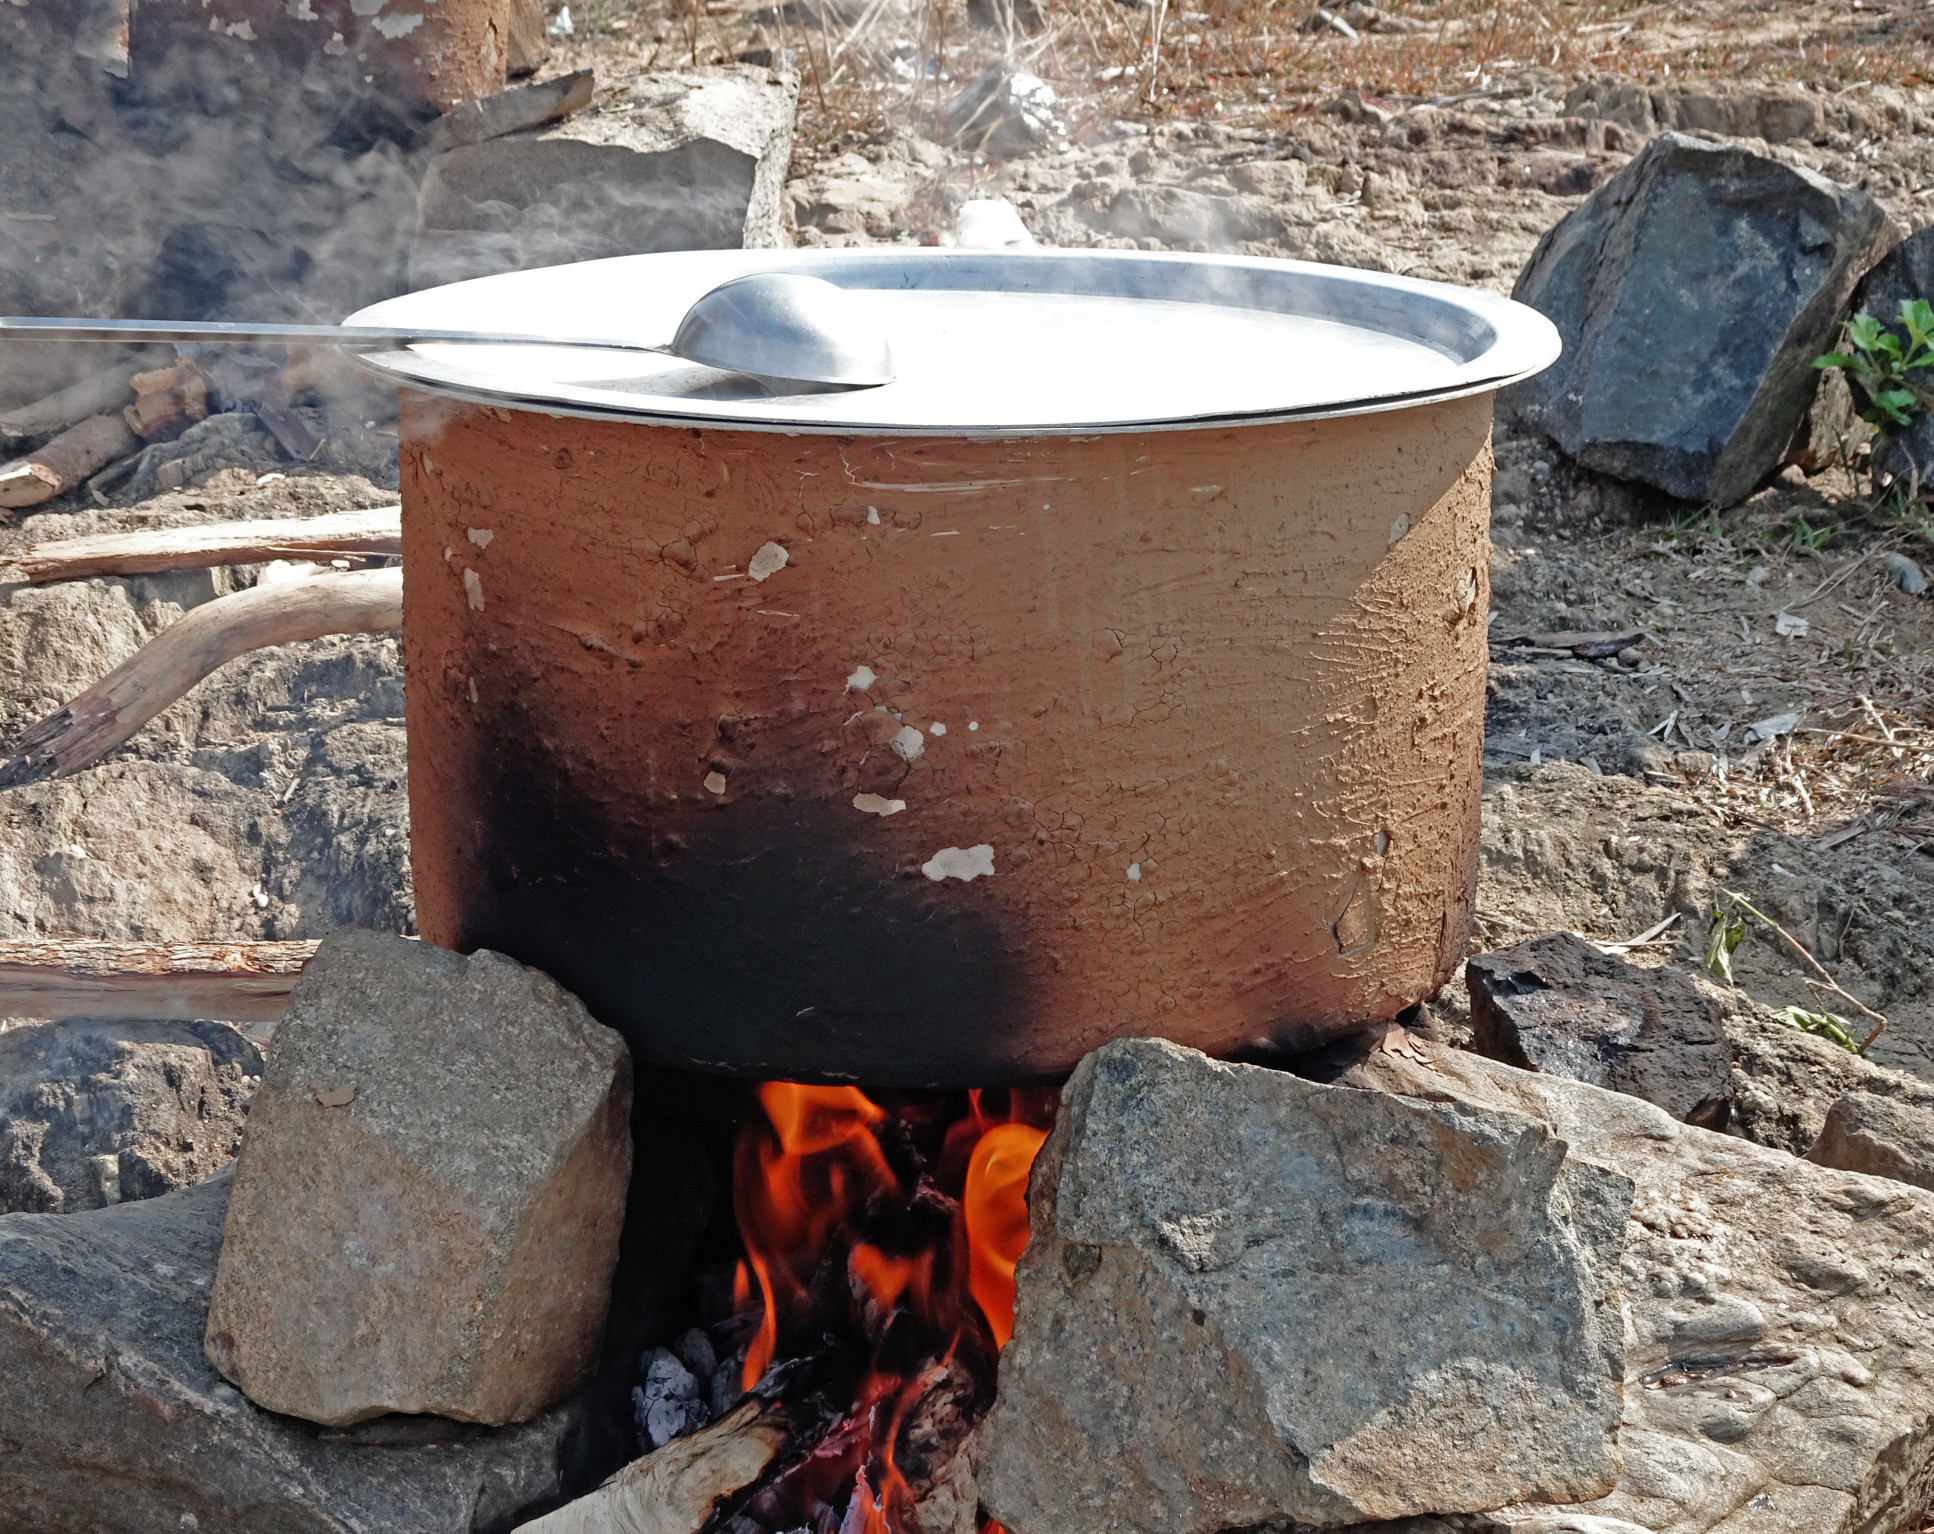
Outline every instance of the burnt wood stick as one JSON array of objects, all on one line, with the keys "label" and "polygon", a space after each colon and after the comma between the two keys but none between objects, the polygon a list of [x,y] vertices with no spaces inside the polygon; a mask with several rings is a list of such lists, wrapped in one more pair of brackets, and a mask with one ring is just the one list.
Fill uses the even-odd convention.
[{"label": "burnt wood stick", "polygon": [[400,628],[402,621],[402,570],[381,570],[319,575],[240,592],[195,607],[95,685],[31,728],[15,747],[15,754],[0,767],[0,789],[69,774],[94,765],[228,660],[251,650],[339,633],[378,632]]},{"label": "burnt wood stick", "polygon": [[279,1018],[299,976],[318,946],[315,940],[271,942],[137,944],[62,937],[0,942],[0,1016],[60,1019],[76,1017],[246,1021],[273,1021]]},{"label": "burnt wood stick", "polygon": [[389,556],[401,553],[400,507],[391,506],[298,519],[237,521],[154,531],[98,535],[40,543],[12,556],[0,556],[0,577],[38,584],[100,576],[129,575],[296,558],[321,560],[349,556]]},{"label": "burnt wood stick", "polygon": [[39,504],[78,485],[112,461],[123,456],[139,445],[133,433],[117,415],[97,415],[74,425],[30,453],[0,467],[0,508],[20,508]]},{"label": "burnt wood stick", "polygon": [[789,1435],[783,1412],[752,1397],[715,1423],[628,1464],[591,1493],[555,1511],[518,1527],[515,1534],[695,1534],[710,1518],[718,1501],[752,1482],[765,1470]]}]

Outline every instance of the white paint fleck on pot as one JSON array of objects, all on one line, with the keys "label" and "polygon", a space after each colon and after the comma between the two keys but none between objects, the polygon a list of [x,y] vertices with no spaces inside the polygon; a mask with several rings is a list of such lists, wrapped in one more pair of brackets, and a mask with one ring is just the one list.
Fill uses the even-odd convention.
[{"label": "white paint fleck on pot", "polygon": [[463,583],[470,610],[479,611],[484,609],[485,604],[482,587],[481,579],[473,569],[466,567],[463,573]]},{"label": "white paint fleck on pot", "polygon": [[863,812],[883,816],[889,816],[905,810],[907,806],[904,799],[891,799],[872,793],[859,793],[852,801],[854,808]]},{"label": "white paint fleck on pot", "polygon": [[468,540],[480,549],[487,549],[494,537],[494,531],[490,529],[470,528],[466,530]]},{"label": "white paint fleck on pot", "polygon": [[909,725],[903,725],[891,738],[889,743],[894,752],[904,760],[910,762],[920,757],[924,751],[924,737],[919,729]]},{"label": "white paint fleck on pot", "polygon": [[768,541],[753,555],[748,564],[746,573],[756,582],[762,582],[769,578],[787,565],[789,558],[787,550],[775,542]]},{"label": "white paint fleck on pot", "polygon": [[869,667],[863,664],[855,668],[846,680],[846,690],[866,693],[877,679],[876,673]]}]

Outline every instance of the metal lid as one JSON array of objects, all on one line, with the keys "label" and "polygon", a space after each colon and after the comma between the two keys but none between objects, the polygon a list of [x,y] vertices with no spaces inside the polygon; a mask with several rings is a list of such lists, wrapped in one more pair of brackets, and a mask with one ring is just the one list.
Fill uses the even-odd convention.
[{"label": "metal lid", "polygon": [[941,435],[1031,435],[1195,426],[1367,413],[1494,389],[1547,367],[1561,352],[1555,327],[1531,308],[1483,292],[1360,270],[1262,258],[1107,251],[991,251],[884,247],[834,251],[707,251],[631,256],[483,278],[407,295],[360,310],[347,325],[509,329],[566,335],[621,333],[630,341],[669,342],[691,304],[720,283],[751,272],[796,272],[849,289],[876,312],[890,342],[897,376],[882,387],[813,390],[700,366],[674,357],[521,345],[417,345],[360,359],[384,377],[459,398],[557,413],[787,431]]}]

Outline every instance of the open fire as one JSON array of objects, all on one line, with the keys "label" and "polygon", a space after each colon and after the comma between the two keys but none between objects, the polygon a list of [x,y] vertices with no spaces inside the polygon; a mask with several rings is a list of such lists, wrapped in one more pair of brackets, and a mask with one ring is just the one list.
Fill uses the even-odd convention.
[{"label": "open fire", "polygon": [[742,1128],[735,1149],[733,1204],[745,1255],[736,1268],[734,1307],[747,1336],[738,1383],[785,1399],[798,1427],[789,1453],[724,1526],[734,1534],[927,1534],[999,1527],[977,1523],[964,1453],[967,1436],[993,1400],[997,1357],[1013,1328],[1014,1266],[1027,1240],[1026,1180],[1057,1106],[1053,1090],[1021,1089],[871,1098],[856,1089],[773,1082],[756,1090],[762,1112]]}]

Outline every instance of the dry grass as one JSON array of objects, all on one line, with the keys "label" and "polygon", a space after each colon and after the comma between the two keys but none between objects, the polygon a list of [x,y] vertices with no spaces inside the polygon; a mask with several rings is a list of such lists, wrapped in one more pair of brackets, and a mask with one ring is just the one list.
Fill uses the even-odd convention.
[{"label": "dry grass", "polygon": [[811,6],[763,7],[734,0],[578,0],[574,12],[582,39],[649,39],[645,61],[653,67],[728,61],[750,45],[790,51],[801,74],[800,130],[808,146],[875,132],[892,123],[928,129],[939,106],[989,60],[1008,54],[1053,82],[1066,100],[1076,135],[1118,119],[1210,118],[1253,127],[1278,127],[1349,88],[1392,106],[1422,101],[1448,103],[1523,90],[1523,72],[1536,66],[1567,77],[1604,72],[1632,79],[1676,80],[1705,75],[1773,80],[1917,84],[1929,79],[1929,48],[1910,12],[1847,11],[1820,5],[1627,4],[1627,0],[1394,0],[1382,10],[1407,32],[1366,31],[1353,40],[1333,30],[1309,31],[1310,0],[1161,0],[1133,7],[1114,0],[1037,0],[987,0],[999,24],[975,25],[960,0],[874,0],[846,21],[801,24]]}]

